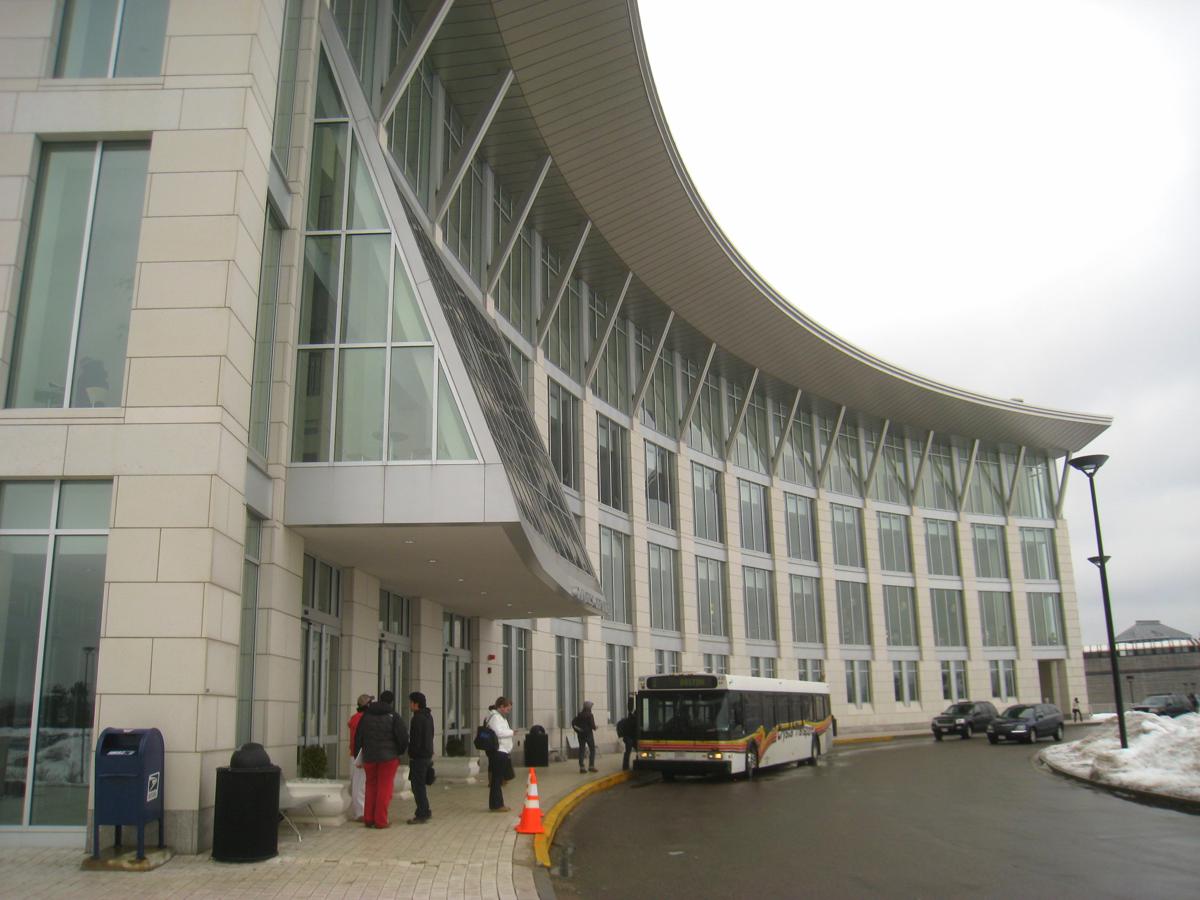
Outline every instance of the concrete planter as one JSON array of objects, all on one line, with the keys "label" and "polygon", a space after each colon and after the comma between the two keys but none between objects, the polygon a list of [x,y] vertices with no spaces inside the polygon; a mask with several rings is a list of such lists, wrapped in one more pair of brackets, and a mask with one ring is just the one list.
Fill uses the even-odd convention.
[{"label": "concrete planter", "polygon": [[323,825],[338,825],[346,820],[345,815],[350,803],[348,782],[331,779],[316,779],[303,778],[286,780],[286,788],[291,800],[291,805],[285,810],[294,822],[318,822]]},{"label": "concrete planter", "polygon": [[439,757],[434,760],[434,767],[436,771],[438,780],[457,783],[475,784],[480,782],[480,760],[476,755],[467,757]]}]

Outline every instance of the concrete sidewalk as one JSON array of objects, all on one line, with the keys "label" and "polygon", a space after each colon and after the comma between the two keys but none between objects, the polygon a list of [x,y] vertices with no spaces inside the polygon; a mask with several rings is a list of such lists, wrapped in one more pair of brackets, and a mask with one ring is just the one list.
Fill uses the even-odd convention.
[{"label": "concrete sidewalk", "polygon": [[[110,897],[230,898],[235,897],[388,898],[535,898],[533,838],[513,830],[523,806],[528,769],[516,768],[517,778],[506,787],[505,799],[512,813],[488,812],[486,776],[476,785],[438,783],[429,791],[433,817],[429,824],[411,827],[404,823],[413,813],[412,801],[396,799],[388,811],[393,826],[386,830],[368,829],[354,822],[318,831],[314,825],[301,825],[302,843],[286,825],[279,832],[279,857],[262,863],[226,864],[213,862],[207,854],[175,857],[159,869],[146,873],[86,872],[79,868],[85,854],[81,849],[0,849],[0,895],[43,898]],[[598,756],[599,773],[580,775],[574,760],[537,769],[542,815],[575,788],[620,770],[620,754]]]}]

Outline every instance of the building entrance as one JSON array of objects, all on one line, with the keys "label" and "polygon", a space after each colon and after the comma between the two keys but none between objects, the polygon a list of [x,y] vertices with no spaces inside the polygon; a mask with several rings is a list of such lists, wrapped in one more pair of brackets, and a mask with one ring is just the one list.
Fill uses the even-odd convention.
[{"label": "building entrance", "polygon": [[444,654],[443,659],[442,748],[445,753],[447,740],[458,738],[465,748],[470,746],[473,736],[476,716],[472,712],[470,700],[471,666],[472,660],[469,623],[465,617],[449,613],[443,613]]}]

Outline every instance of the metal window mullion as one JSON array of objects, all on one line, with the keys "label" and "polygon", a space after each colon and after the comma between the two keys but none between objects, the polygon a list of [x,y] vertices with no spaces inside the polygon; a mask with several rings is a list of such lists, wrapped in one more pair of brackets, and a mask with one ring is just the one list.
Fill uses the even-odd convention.
[{"label": "metal window mullion", "polygon": [[74,372],[80,325],[87,264],[89,256],[96,200],[98,192],[98,180],[104,142],[100,141],[95,146],[92,175],[78,272],[67,363],[67,368],[64,380],[63,408],[71,408],[72,401]]},{"label": "metal window mullion", "polygon": [[[341,213],[341,229],[338,233],[340,238],[339,255],[337,302],[335,308],[335,320],[330,407],[329,444],[329,462],[336,462],[336,430],[338,407],[338,392],[340,385],[340,361],[343,312],[346,300],[344,295],[345,287],[345,260],[349,237],[347,230],[352,165],[350,163],[354,148],[354,138],[353,129],[346,122],[345,135],[345,156],[347,162],[343,188],[343,201]],[[391,305],[389,296],[388,311],[390,324]]]},{"label": "metal window mullion", "polygon": [[118,50],[121,34],[121,29],[125,4],[125,0],[119,0],[115,15],[112,34],[112,39],[106,77],[110,78],[115,77],[115,68]]}]

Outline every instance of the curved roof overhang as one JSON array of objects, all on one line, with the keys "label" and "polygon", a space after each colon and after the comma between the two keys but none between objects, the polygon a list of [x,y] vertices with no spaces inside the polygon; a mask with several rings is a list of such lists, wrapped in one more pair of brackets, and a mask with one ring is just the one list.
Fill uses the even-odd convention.
[{"label": "curved roof overhang", "polygon": [[[592,223],[617,266],[632,271],[643,292],[675,311],[687,323],[693,350],[715,340],[725,357],[732,356],[776,384],[798,386],[813,399],[910,428],[1058,451],[1075,451],[1085,446],[1111,424],[1110,417],[1051,409],[982,395],[926,378],[866,353],[809,318],[772,288],[736,250],[706,208],[688,174],[672,138],[653,84],[635,0],[500,0],[492,4],[460,0],[433,49],[434,63],[455,100],[466,111],[494,70],[489,64],[504,61],[514,69],[518,89],[507,118],[497,119],[482,152],[501,174],[513,174],[539,155],[552,155],[557,176],[534,222],[544,234],[567,236],[562,220],[565,194]],[[589,274],[586,260],[580,265],[585,278],[604,278]]]}]

